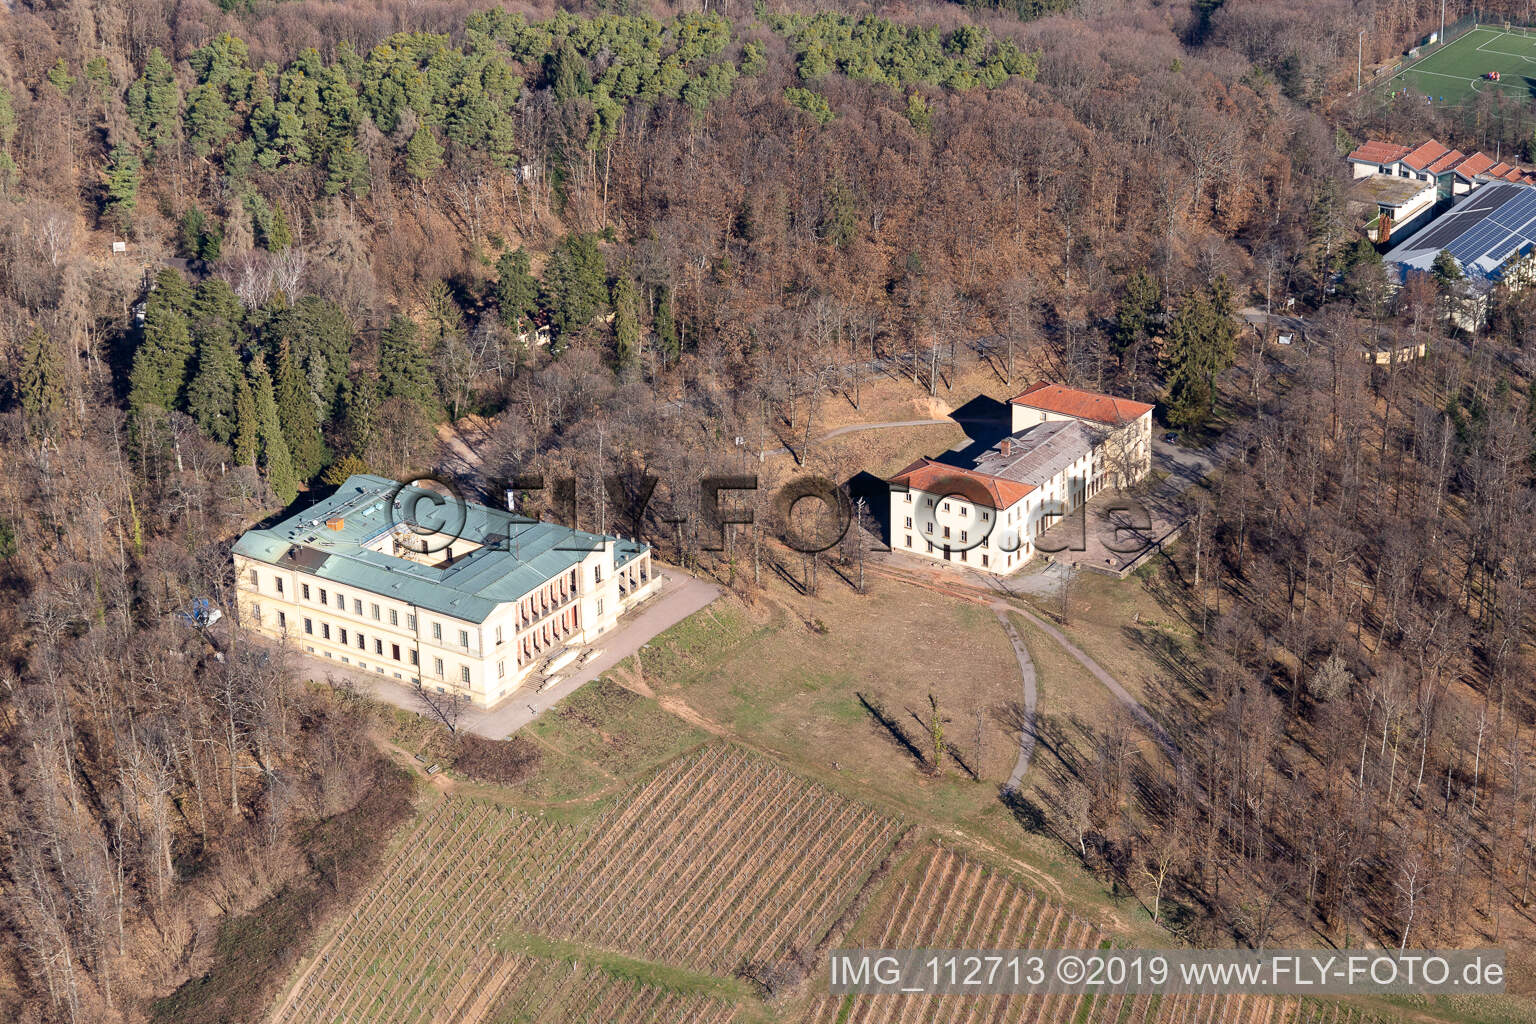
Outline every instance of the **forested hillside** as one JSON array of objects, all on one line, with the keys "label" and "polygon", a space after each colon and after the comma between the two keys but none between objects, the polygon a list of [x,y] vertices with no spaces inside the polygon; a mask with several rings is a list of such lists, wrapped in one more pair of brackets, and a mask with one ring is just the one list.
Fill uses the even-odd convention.
[{"label": "forested hillside", "polygon": [[[1318,88],[1353,75],[1354,21],[1325,4],[1306,49],[1264,51],[1251,2],[921,3],[830,13],[803,2],[709,5],[417,3],[19,0],[0,24],[0,451],[3,806],[0,816],[0,1016],[20,1021],[137,1021],[186,980],[202,978],[234,921],[253,908],[291,910],[230,1016],[245,1018],[309,921],[368,858],[355,814],[382,835],[404,799],[346,701],[301,688],[290,670],[228,644],[220,659],[179,614],[203,596],[228,610],[228,543],[243,529],[355,470],[418,472],[438,462],[437,424],[469,412],[497,414],[480,483],[530,472],[577,471],[583,510],[601,501],[598,477],[620,459],[676,482],[739,458],[730,440],[778,424],[804,431],[832,388],[855,397],[874,360],[938,394],[956,358],[980,339],[1010,380],[1036,375],[1169,400],[1179,421],[1198,428],[1216,404],[1217,373],[1232,357],[1230,309],[1256,293],[1321,301],[1343,254],[1336,133],[1287,69],[1293,55]],[[666,558],[696,558],[692,535],[661,529]],[[1219,551],[1271,543],[1222,526]],[[1166,328],[1187,366],[1158,345]],[[1336,437],[1291,436],[1296,449]]]}]

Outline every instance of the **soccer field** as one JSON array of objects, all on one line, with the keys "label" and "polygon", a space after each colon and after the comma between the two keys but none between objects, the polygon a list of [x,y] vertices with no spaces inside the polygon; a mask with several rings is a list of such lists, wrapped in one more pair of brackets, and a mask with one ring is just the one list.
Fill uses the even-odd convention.
[{"label": "soccer field", "polygon": [[[1394,75],[1380,87],[1387,95],[1406,86],[1431,98],[1436,105],[1458,106],[1480,92],[1499,91],[1514,99],[1536,98],[1536,31],[1516,29],[1508,31],[1491,27],[1477,27]],[[1489,71],[1499,71],[1502,80],[1495,82],[1483,77]]]}]

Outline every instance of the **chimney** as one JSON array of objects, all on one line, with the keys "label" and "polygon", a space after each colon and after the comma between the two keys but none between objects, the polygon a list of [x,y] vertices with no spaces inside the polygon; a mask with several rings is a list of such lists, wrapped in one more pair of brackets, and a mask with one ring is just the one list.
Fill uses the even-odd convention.
[{"label": "chimney", "polygon": [[1000,446],[1000,455],[1005,458],[1011,456],[1012,441],[1011,437],[1002,439]]}]

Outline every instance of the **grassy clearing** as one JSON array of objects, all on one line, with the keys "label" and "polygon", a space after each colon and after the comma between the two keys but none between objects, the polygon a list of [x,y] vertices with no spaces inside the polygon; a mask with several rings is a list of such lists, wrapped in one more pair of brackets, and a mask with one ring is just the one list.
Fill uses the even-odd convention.
[{"label": "grassy clearing", "polygon": [[[1522,30],[1507,32],[1495,27],[1478,27],[1433,52],[1390,78],[1380,89],[1384,94],[1406,86],[1450,107],[1469,101],[1479,92],[1497,91],[1510,100],[1525,100],[1536,96],[1536,36]],[[1489,71],[1499,71],[1502,79],[1496,83],[1482,77]]]}]

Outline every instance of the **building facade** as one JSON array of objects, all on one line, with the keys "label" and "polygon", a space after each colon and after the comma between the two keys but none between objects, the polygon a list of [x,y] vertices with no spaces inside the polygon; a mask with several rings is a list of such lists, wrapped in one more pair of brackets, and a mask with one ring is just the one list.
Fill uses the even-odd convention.
[{"label": "building facade", "polygon": [[893,550],[1002,575],[1013,572],[1033,558],[1041,534],[1107,487],[1126,489],[1143,479],[1150,469],[1152,406],[1042,381],[1010,400],[1010,434],[976,457],[921,458],[891,478],[888,535]]},{"label": "building facade", "polygon": [[405,487],[378,476],[354,475],[332,497],[270,528],[249,531],[234,545],[240,625],[266,637],[294,644],[304,654],[441,693],[461,695],[480,707],[494,706],[525,686],[538,685],[614,625],[623,613],[651,594],[656,586],[648,545],[532,520],[486,506],[457,502],[422,486]]}]

